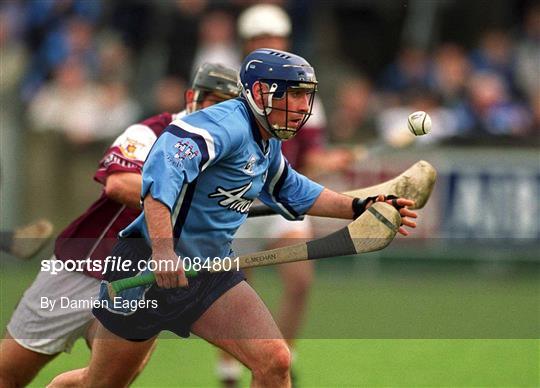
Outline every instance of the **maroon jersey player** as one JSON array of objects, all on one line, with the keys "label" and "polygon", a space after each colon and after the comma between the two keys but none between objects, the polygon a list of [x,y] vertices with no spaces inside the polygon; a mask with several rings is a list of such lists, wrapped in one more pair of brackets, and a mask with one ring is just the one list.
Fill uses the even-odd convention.
[{"label": "maroon jersey player", "polygon": [[154,142],[171,121],[177,117],[239,95],[237,71],[217,64],[204,64],[199,69],[192,84],[192,88],[186,91],[186,110],[176,114],[162,113],[127,128],[109,148],[100,162],[94,179],[105,187],[101,196],[80,216],[61,232],[56,241],[54,256],[49,263],[55,268],[60,268],[59,264],[73,262],[83,264],[79,268],[83,271],[41,271],[20,301],[7,327],[6,337],[0,344],[0,386],[25,386],[31,381],[43,366],[61,352],[70,350],[77,338],[84,337],[91,347],[95,328],[95,320],[92,314],[92,301],[97,299],[104,261],[115,241],[117,233],[137,217],[140,212],[141,173],[143,164]]}]

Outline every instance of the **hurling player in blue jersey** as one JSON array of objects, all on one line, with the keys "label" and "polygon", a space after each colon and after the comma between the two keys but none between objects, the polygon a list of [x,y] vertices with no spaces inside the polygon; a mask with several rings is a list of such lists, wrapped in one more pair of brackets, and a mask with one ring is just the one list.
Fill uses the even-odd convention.
[{"label": "hurling player in blue jersey", "polygon": [[[157,284],[144,291],[143,306],[128,312],[105,306],[93,309],[100,324],[89,367],[80,371],[80,381],[89,386],[124,386],[130,381],[138,366],[159,333],[168,330],[186,338],[191,332],[218,346],[238,359],[252,371],[252,386],[276,387],[289,386],[290,351],[270,313],[255,291],[245,281],[241,272],[233,271],[215,274],[201,273],[188,281],[181,267],[173,268],[179,256],[184,259],[224,257],[232,255],[230,246],[236,230],[245,220],[252,201],[257,197],[288,219],[301,219],[304,214],[350,219],[359,216],[372,201],[356,199],[330,191],[294,171],[280,152],[281,142],[294,136],[309,117],[317,83],[313,69],[305,59],[290,53],[267,49],[257,49],[246,57],[241,68],[242,97],[224,102],[173,121],[155,143],[144,165],[142,193],[144,213],[120,233],[121,237],[111,255],[134,261],[148,260],[160,270],[154,271]],[[406,208],[414,203],[401,197],[398,202],[404,226],[414,227],[416,214]],[[107,280],[131,276],[138,270],[110,273]],[[51,386],[66,386],[70,383],[57,377]],[[177,357],[179,362],[189,362],[189,355]],[[406,236],[407,232],[403,227],[399,230]],[[382,195],[376,200],[386,200]]]}]

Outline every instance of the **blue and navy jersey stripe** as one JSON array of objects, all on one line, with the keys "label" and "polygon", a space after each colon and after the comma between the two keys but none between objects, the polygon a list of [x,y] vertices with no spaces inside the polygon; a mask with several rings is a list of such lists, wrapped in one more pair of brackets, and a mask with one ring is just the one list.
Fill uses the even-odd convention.
[{"label": "blue and navy jersey stripe", "polygon": [[[175,239],[180,237],[185,223],[188,216],[188,213],[191,207],[197,184],[197,178],[194,181],[188,184],[181,204],[176,204],[180,206],[176,220],[173,220],[174,223],[173,228],[173,235]],[[176,246],[176,239],[175,243]]]},{"label": "blue and navy jersey stripe", "polygon": [[292,208],[281,194],[281,190],[287,178],[289,169],[289,164],[285,159],[285,167],[282,173],[274,187],[272,191],[272,195],[275,199],[277,203],[281,204],[293,217],[297,218],[301,215]]}]

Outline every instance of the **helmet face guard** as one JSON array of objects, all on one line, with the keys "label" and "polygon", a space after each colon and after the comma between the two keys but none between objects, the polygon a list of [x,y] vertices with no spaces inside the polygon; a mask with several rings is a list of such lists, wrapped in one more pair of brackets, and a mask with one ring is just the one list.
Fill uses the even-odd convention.
[{"label": "helmet face guard", "polygon": [[[269,86],[269,91],[263,92],[261,87],[259,91],[263,105],[262,110],[266,124],[265,128],[275,137],[281,140],[285,141],[293,138],[311,116],[314,98],[317,87],[316,83],[310,83],[304,82],[300,83],[295,81],[281,81],[282,87],[273,80],[260,80],[261,83]],[[289,92],[295,92],[302,91],[308,94],[308,105],[309,107],[307,111],[300,111],[290,110],[288,105],[289,99]],[[285,111],[284,127],[276,123],[272,124],[269,119],[269,115],[273,110],[278,111]],[[293,127],[288,127],[289,119],[289,113],[301,114],[303,116],[297,126]],[[285,99],[285,108],[276,108],[273,104],[273,99]]]},{"label": "helmet face guard", "polygon": [[[281,140],[287,140],[293,137],[307,121],[311,114],[314,98],[317,88],[317,83],[313,69],[309,63],[303,58],[287,52],[269,49],[258,49],[249,54],[244,61],[240,73],[240,78],[242,85],[242,94],[246,98],[251,109],[260,125],[273,136]],[[288,109],[289,99],[289,92],[301,91],[309,94],[309,106],[307,111],[293,111]],[[261,87],[259,91],[262,102],[262,108],[257,105],[253,97],[253,85],[258,82],[267,86],[267,90],[263,92]],[[270,122],[269,116],[272,110],[285,111],[285,121],[282,125]],[[293,128],[288,126],[289,122],[289,113],[301,114],[303,116],[298,125]],[[285,108],[274,108],[273,99],[285,99]]]}]

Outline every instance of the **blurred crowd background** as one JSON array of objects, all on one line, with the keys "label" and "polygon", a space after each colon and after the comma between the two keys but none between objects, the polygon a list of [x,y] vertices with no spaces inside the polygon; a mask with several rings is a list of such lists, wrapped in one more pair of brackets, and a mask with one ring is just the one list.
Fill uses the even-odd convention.
[{"label": "blurred crowd background", "polygon": [[[244,0],[130,0],[47,0],[25,1],[1,0],[0,5],[0,22],[2,217],[7,226],[38,215],[49,217],[62,227],[90,203],[101,189],[91,179],[100,157],[111,141],[129,125],[143,118],[164,111],[174,112],[182,110],[184,92],[196,67],[207,60],[238,67],[241,60],[240,37],[237,30],[237,18],[241,11],[255,2]],[[500,145],[507,147],[540,147],[540,2],[528,0],[422,0],[396,1],[358,0],[289,0],[273,2],[282,6],[291,16],[293,51],[306,57],[315,67],[320,83],[319,93],[325,108],[328,146],[386,145],[393,147]],[[429,111],[435,128],[430,136],[412,140],[406,129],[406,115],[417,110]]]}]

